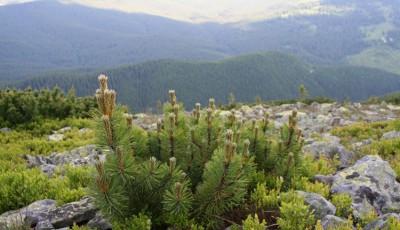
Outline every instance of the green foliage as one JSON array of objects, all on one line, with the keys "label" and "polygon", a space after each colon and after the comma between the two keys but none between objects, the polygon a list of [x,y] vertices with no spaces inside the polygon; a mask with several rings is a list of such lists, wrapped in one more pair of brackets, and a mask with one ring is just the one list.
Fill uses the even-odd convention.
[{"label": "green foliage", "polygon": [[14,172],[5,172],[0,175],[0,182],[2,185],[0,188],[0,212],[2,213],[9,210],[13,210],[22,207],[42,198],[45,198],[50,184],[48,178],[38,170],[28,170],[30,171]]},{"label": "green foliage", "polygon": [[296,179],[304,174],[303,159],[301,155],[301,150],[303,145],[303,141],[301,131],[297,127],[297,112],[293,111],[292,115],[289,118],[289,124],[282,127],[280,131],[280,138],[278,142],[277,152],[273,161],[274,167],[273,169],[277,176],[282,176],[284,181],[283,188],[287,189],[294,186]]},{"label": "green foliage", "polygon": [[[47,155],[53,152],[60,152],[94,143],[94,132],[90,130],[84,132],[80,132],[79,128],[90,127],[91,123],[86,120],[76,119],[68,119],[63,121],[46,121],[43,125],[39,125],[32,130],[16,130],[6,133],[0,132],[0,160],[5,160],[6,159],[15,161],[16,163],[21,162],[22,158],[19,157],[23,154],[40,155]],[[46,135],[51,134],[51,130],[57,130],[67,126],[72,127],[72,130],[64,133],[64,140],[57,142],[48,140]]]},{"label": "green foliage", "polygon": [[251,197],[251,201],[255,204],[258,209],[267,210],[271,209],[275,209],[279,207],[280,197],[279,197],[282,184],[283,183],[282,178],[278,179],[277,180],[277,184],[276,188],[269,190],[267,190],[266,186],[263,184],[258,183],[256,189],[252,192]]},{"label": "green foliage", "polygon": [[125,230],[129,229],[136,230],[150,230],[152,225],[150,218],[145,215],[141,213],[139,213],[136,217],[136,215],[118,222],[113,222],[113,229],[116,230]]},{"label": "green foliage", "polygon": [[321,220],[317,220],[317,222],[314,228],[316,230],[324,230],[324,229],[321,223]]},{"label": "green foliage", "polygon": [[336,207],[336,215],[341,217],[345,217],[345,218],[352,214],[352,199],[350,195],[345,193],[341,193],[339,194],[335,194],[333,195],[331,200],[332,204]]},{"label": "green foliage", "polygon": [[[108,154],[105,162],[97,162],[96,167],[97,173],[91,191],[98,206],[109,219],[119,222],[143,212],[150,216],[156,228],[170,226],[176,229],[186,229],[196,226],[203,226],[207,229],[218,229],[223,227],[226,221],[225,216],[230,214],[234,209],[248,204],[250,192],[258,182],[265,183],[274,187],[268,189],[259,183],[251,198],[260,208],[270,206],[276,209],[284,198],[280,197],[280,191],[294,188],[296,180],[306,175],[301,152],[303,142],[301,133],[297,127],[296,111],[290,116],[289,123],[279,130],[270,125],[267,113],[262,121],[239,122],[232,115],[226,121],[222,120],[216,107],[214,99],[210,99],[208,108],[202,110],[198,103],[190,116],[185,115],[183,104],[178,103],[174,89],[169,91],[169,101],[164,106],[164,117],[157,124],[157,130],[147,132],[139,129],[132,124],[132,116],[125,113],[123,108],[115,104],[116,92],[107,88],[107,76],[101,75],[99,79],[100,87],[95,93],[99,108],[96,120],[96,141]],[[295,196],[287,194],[286,199]],[[319,186],[314,190],[323,190]]]},{"label": "green foliage", "polygon": [[78,200],[86,194],[84,189],[74,184],[67,178],[55,177],[57,178],[48,178],[48,176],[44,174],[37,169],[23,169],[25,170],[11,171],[7,171],[1,174],[0,175],[0,182],[2,185],[0,188],[0,212],[17,209],[27,205],[35,201],[48,198],[57,200],[59,204],[61,204]]},{"label": "green foliage", "polygon": [[[93,75],[105,72],[116,79],[112,85],[118,90],[120,102],[138,111],[144,111],[149,108],[155,108],[157,101],[165,97],[164,93],[172,87],[179,92],[183,102],[187,105],[192,105],[197,102],[206,104],[209,97],[213,96],[219,102],[227,104],[227,96],[231,92],[235,94],[237,102],[252,102],[257,94],[266,101],[281,99],[298,99],[298,86],[302,84],[310,91],[310,97],[325,96],[324,98],[316,98],[317,101],[329,101],[326,97],[342,100],[347,95],[353,100],[363,100],[372,95],[382,95],[399,89],[400,80],[397,75],[377,70],[360,67],[348,66],[340,66],[320,67],[313,65],[313,71],[310,71],[310,65],[294,57],[278,53],[263,53],[247,55],[216,62],[184,62],[167,60],[155,61],[118,68],[108,69],[104,68],[86,73],[69,72],[65,73],[55,73],[39,79],[33,79],[16,85],[22,88],[30,85],[39,88],[51,87],[57,85],[66,90],[73,85],[79,95],[93,95]],[[306,100],[307,104],[314,100]],[[361,90],[355,91],[355,86]]]},{"label": "green foliage", "polygon": [[250,215],[243,221],[242,226],[243,230],[265,230],[266,228],[266,224],[267,224],[265,220],[264,219],[261,223],[257,215],[256,213],[254,216]]},{"label": "green foliage", "polygon": [[367,146],[363,147],[363,152],[367,155],[371,154],[372,155],[378,155],[385,159],[390,159],[394,157],[399,154],[400,154],[400,139],[392,139],[390,140],[386,140],[376,141]]},{"label": "green foliage", "polygon": [[[69,118],[61,121],[53,120],[42,121],[34,125],[38,130],[23,130],[19,128],[6,133],[0,132],[0,180],[2,184],[0,191],[0,212],[3,212],[20,208],[40,199],[55,199],[60,204],[78,200],[86,194],[86,189],[85,189],[92,177],[90,167],[80,167],[64,166],[57,169],[55,175],[50,178],[37,169],[27,169],[26,162],[23,157],[24,154],[30,154],[34,155],[39,154],[46,155],[55,151],[59,152],[81,146],[93,143],[94,135],[93,131],[80,132],[79,128],[86,128],[91,125],[91,121],[84,119]],[[64,133],[65,137],[62,141],[56,142],[47,140],[47,135],[53,130],[57,130],[67,126],[73,127],[70,131]]]},{"label": "green foliage", "polygon": [[71,185],[71,188],[76,189],[80,188],[81,187],[85,187],[90,183],[92,176],[92,168],[83,166],[78,167],[68,166],[64,166],[64,170],[65,170],[64,174],[66,178],[68,178],[69,181]]},{"label": "green foliage", "polygon": [[151,157],[147,154],[149,153],[148,138],[148,134],[144,130],[139,127],[135,127],[132,127],[132,137],[134,137],[134,139],[132,141],[132,153],[136,156],[142,158],[146,158]]},{"label": "green foliage", "polygon": [[198,187],[195,199],[195,210],[198,221],[209,227],[214,229],[221,225],[221,221],[215,218],[215,216],[220,216],[240,204],[246,194],[248,185],[250,181],[248,171],[252,170],[252,164],[242,164],[243,158],[232,149],[233,148],[228,146],[224,153],[221,148],[215,152],[210,162],[206,166],[203,176],[204,180]]},{"label": "green foliage", "polygon": [[326,157],[322,156],[321,156],[317,159],[316,160],[313,156],[307,155],[305,156],[303,163],[305,171],[305,176],[309,177],[313,177],[313,176],[318,174],[321,175],[327,175],[335,173],[340,162],[338,159],[330,159]]},{"label": "green foliage", "polygon": [[299,87],[299,97],[301,101],[305,101],[307,99],[308,95],[309,94],[307,89],[306,88],[302,83]]},{"label": "green foliage", "polygon": [[363,229],[357,224],[357,225],[356,229],[354,226],[353,219],[352,215],[349,215],[347,218],[346,222],[341,224],[335,224],[329,225],[327,226],[327,230],[353,230],[355,229],[359,230]]},{"label": "green foliage", "polygon": [[328,198],[330,194],[330,186],[320,182],[311,182],[307,179],[309,178],[301,177],[296,183],[296,189],[308,192],[316,193],[326,198]]},{"label": "green foliage", "polygon": [[393,120],[391,121],[387,121],[367,123],[365,122],[351,125],[334,129],[332,133],[340,137],[343,143],[348,145],[355,141],[359,141],[372,138],[372,143],[368,145],[363,146],[360,150],[360,154],[365,155],[378,155],[389,162],[395,171],[397,175],[400,175],[400,167],[398,163],[400,159],[400,141],[398,138],[386,140],[381,139],[382,135],[387,132],[392,131],[400,131],[400,120]]},{"label": "green foliage", "polygon": [[[384,101],[391,104],[398,105],[400,104],[400,92],[397,92],[393,93],[383,96],[379,98],[374,98],[377,100],[372,100],[372,102],[379,103]],[[369,99],[368,102],[370,102]]]},{"label": "green foliage", "polygon": [[85,226],[79,226],[75,224],[72,226],[72,230],[90,230],[90,228]]},{"label": "green foliage", "polygon": [[363,227],[364,227],[368,224],[378,219],[378,215],[375,210],[370,210],[370,211],[362,213],[360,218],[357,220],[359,225]]},{"label": "green foliage", "polygon": [[56,87],[52,90],[45,89],[36,91],[31,89],[22,90],[8,89],[0,91],[0,127],[14,127],[28,124],[33,122],[37,122],[43,119],[63,119],[69,117],[89,117],[89,111],[95,106],[95,102],[93,98],[78,98],[72,90],[66,95],[58,88]]},{"label": "green foliage", "polygon": [[236,101],[235,95],[231,92],[230,91],[228,98],[228,106],[231,107],[235,107]]},{"label": "green foliage", "polygon": [[206,162],[210,160],[214,152],[221,143],[222,128],[222,124],[220,120],[215,117],[219,115],[216,115],[213,107],[214,99],[210,99],[211,102],[206,110],[207,111],[201,111],[199,102],[197,103],[193,111],[191,119],[190,142],[191,142],[189,146],[190,150],[190,166],[189,175],[191,178],[194,187],[200,182],[201,178],[204,168]]},{"label": "green foliage", "polygon": [[400,220],[398,218],[391,216],[390,218],[389,216],[387,223],[388,221],[388,225],[385,229],[389,230],[393,230],[400,229]]},{"label": "green foliage", "polygon": [[182,228],[182,229],[190,227],[191,224],[189,220],[190,211],[193,199],[193,196],[188,185],[177,182],[172,188],[165,193],[163,200],[164,205],[163,210],[166,216],[165,218],[167,223],[170,224],[176,228]]},{"label": "green foliage", "polygon": [[400,130],[400,120],[393,120],[394,121],[371,122],[373,123],[362,122],[343,127],[338,127],[332,130],[331,133],[336,136],[340,137],[342,141],[346,144],[352,142],[365,140],[370,138],[374,140],[379,140],[383,133],[394,130]]},{"label": "green foliage", "polygon": [[186,117],[184,114],[184,110],[183,105],[169,103],[165,105],[164,112],[164,124],[163,122],[164,130],[163,128],[160,135],[161,151],[160,156],[162,161],[167,162],[169,158],[174,157],[177,159],[177,164],[184,170],[188,169],[190,162],[190,156],[187,152],[187,148],[189,145],[189,131],[187,125]]},{"label": "green foliage", "polygon": [[312,212],[306,204],[305,206],[303,199],[298,197],[294,197],[290,202],[283,201],[280,208],[280,216],[277,222],[281,230],[301,230],[310,229],[314,226],[315,222],[314,216]]},{"label": "green foliage", "polygon": [[358,226],[357,227],[357,228],[354,227],[353,220],[351,215],[349,215],[349,216],[346,221],[347,222],[341,223],[331,223],[330,225],[326,226],[326,229],[320,228],[323,226],[320,224],[320,220],[318,220],[315,230],[317,230],[317,228],[323,230],[355,230],[353,229],[361,230],[362,228]]}]

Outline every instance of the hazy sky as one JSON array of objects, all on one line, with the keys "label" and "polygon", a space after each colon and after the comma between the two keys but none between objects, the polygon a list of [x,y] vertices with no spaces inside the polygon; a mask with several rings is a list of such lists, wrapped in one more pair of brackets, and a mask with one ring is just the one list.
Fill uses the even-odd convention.
[{"label": "hazy sky", "polygon": [[[140,12],[169,17],[171,18],[195,22],[213,21],[224,22],[233,22],[255,20],[281,15],[288,11],[292,13],[306,13],[320,8],[319,0],[61,0],[64,2],[73,2],[103,8],[120,10],[128,12]],[[28,1],[30,0],[0,0],[0,4],[6,4],[18,2]]]}]

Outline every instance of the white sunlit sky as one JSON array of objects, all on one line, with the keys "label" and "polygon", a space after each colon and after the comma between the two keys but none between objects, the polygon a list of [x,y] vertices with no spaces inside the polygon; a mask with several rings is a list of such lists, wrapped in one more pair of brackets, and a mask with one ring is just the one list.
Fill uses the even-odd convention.
[{"label": "white sunlit sky", "polygon": [[[145,13],[167,17],[180,20],[195,22],[206,22],[210,21],[223,22],[231,22],[248,21],[269,18],[289,12],[303,11],[299,13],[304,13],[305,9],[309,10],[318,9],[320,6],[320,0],[59,0],[65,3],[76,3],[94,7],[118,10],[129,12],[136,12]],[[35,0],[0,0],[0,5],[4,5],[31,1]]]}]

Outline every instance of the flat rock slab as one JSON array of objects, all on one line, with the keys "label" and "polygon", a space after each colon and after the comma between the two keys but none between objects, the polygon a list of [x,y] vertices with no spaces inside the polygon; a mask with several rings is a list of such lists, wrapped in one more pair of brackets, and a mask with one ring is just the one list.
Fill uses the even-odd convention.
[{"label": "flat rock slab", "polygon": [[50,212],[48,218],[51,224],[56,228],[60,228],[64,227],[71,226],[75,223],[79,224],[80,223],[85,223],[94,218],[97,211],[91,198],[87,197],[75,202],[69,203],[55,209]]},{"label": "flat rock slab", "polygon": [[52,210],[56,209],[56,201],[47,199],[43,200],[37,201],[25,207],[18,210],[9,211],[0,215],[0,229],[12,226],[25,225],[30,225],[28,226],[36,225],[40,219],[45,219]]},{"label": "flat rock slab", "polygon": [[72,202],[56,208],[56,201],[52,200],[45,200],[37,201],[24,208],[18,210],[6,212],[0,216],[0,229],[6,229],[12,226],[26,226],[37,227],[34,229],[57,229],[72,226],[75,222],[76,224],[87,223],[95,217],[98,210],[94,205],[92,198],[88,197],[84,197],[80,201]]}]

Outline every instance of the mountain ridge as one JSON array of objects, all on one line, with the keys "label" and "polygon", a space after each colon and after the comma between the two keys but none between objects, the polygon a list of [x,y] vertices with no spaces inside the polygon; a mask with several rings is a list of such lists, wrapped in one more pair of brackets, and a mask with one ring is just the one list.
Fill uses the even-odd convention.
[{"label": "mountain ridge", "polygon": [[[0,7],[0,74],[3,80],[26,79],[33,75],[51,70],[66,69],[108,67],[167,58],[183,60],[216,60],[234,56],[257,52],[276,51],[293,54],[313,63],[322,64],[351,64],[384,69],[396,73],[400,71],[393,65],[400,55],[400,18],[396,15],[400,10],[393,7],[394,2],[387,0],[382,3],[385,8],[381,9],[373,2],[362,2],[351,0],[344,3],[340,1],[328,1],[329,4],[353,4],[353,10],[342,15],[328,15],[298,16],[253,22],[241,25],[209,23],[197,24],[185,23],[161,17],[142,14],[131,14],[76,5],[67,5],[44,1]],[[387,43],[383,44],[378,35],[381,30],[385,30],[384,39]],[[383,57],[378,56],[383,48],[387,51]],[[384,61],[388,60],[389,64],[376,62],[374,58]],[[378,50],[368,53],[363,51],[374,48]],[[391,23],[392,27],[385,28],[386,23]],[[387,55],[392,55],[391,59],[386,59]]]}]

